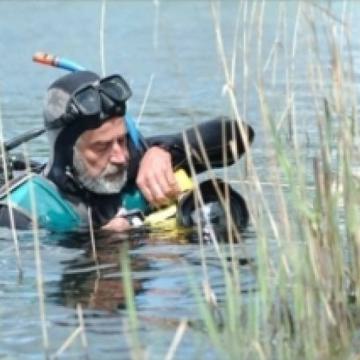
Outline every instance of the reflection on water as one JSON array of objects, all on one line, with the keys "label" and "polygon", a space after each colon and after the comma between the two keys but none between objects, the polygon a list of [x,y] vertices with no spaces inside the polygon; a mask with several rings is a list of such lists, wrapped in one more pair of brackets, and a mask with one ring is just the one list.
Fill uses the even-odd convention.
[{"label": "reflection on water", "polygon": [[[93,309],[113,312],[125,308],[125,297],[123,285],[123,276],[121,272],[121,259],[124,255],[129,257],[132,274],[132,282],[136,299],[146,300],[146,308],[151,303],[153,294],[158,298],[155,302],[166,304],[168,298],[176,298],[186,289],[187,295],[191,297],[186,279],[181,279],[189,268],[201,266],[201,260],[198,256],[198,244],[194,245],[196,237],[195,231],[187,233],[185,238],[183,233],[179,233],[178,238],[170,238],[168,233],[153,233],[142,231],[125,234],[104,234],[96,239],[96,255],[86,235],[78,236],[75,242],[68,237],[59,241],[58,246],[82,249],[80,256],[61,262],[64,267],[62,273],[61,279],[58,283],[58,290],[48,294],[48,299],[64,306],[74,307],[79,303],[86,309]],[[222,266],[218,258],[213,254],[209,254],[206,260],[209,267],[221,275]],[[239,256],[238,264],[244,266],[249,265],[253,259]],[[178,289],[171,283],[177,279],[180,280]],[[165,286],[168,280],[170,287]],[[229,255],[228,260],[230,265],[231,259]],[[171,314],[177,318],[176,313]],[[221,286],[220,282],[215,287]],[[249,286],[255,286],[254,282]],[[140,312],[142,302],[140,300]]]},{"label": "reflection on water", "polygon": [[[111,234],[113,235],[97,238],[96,243],[96,256],[94,253],[91,245],[88,240],[82,247],[84,251],[79,257],[63,262],[64,270],[61,279],[58,284],[59,288],[58,292],[51,294],[49,298],[58,303],[65,306],[75,307],[79,303],[86,309],[93,309],[109,311],[113,312],[119,309],[124,309],[125,303],[125,297],[121,272],[121,265],[120,260],[124,252],[126,253],[140,246],[141,239],[135,239],[130,240],[122,234]],[[140,256],[135,256],[131,258],[131,268],[133,272],[142,271],[149,271],[150,267],[148,258]],[[145,280],[133,279],[133,285],[134,293],[138,294],[145,290],[142,283]]]},{"label": "reflection on water", "polygon": [[[109,334],[126,335],[127,331],[123,324],[126,319],[124,286],[123,275],[121,271],[121,258],[124,254],[129,257],[132,274],[132,282],[138,314],[141,323],[140,334],[147,339],[149,330],[153,335],[158,334],[171,338],[182,318],[188,319],[191,330],[186,341],[194,347],[193,339],[201,336],[203,325],[196,306],[195,297],[190,285],[188,276],[189,272],[201,289],[201,261],[198,244],[188,242],[189,234],[180,233],[170,238],[167,232],[150,233],[145,231],[125,234],[105,234],[96,238],[96,261],[87,235],[73,239],[66,238],[58,240],[57,246],[81,251],[77,256],[60,262],[63,267],[60,279],[50,287],[46,287],[47,302],[73,310],[79,302],[85,311],[85,320],[90,337],[94,334]],[[210,246],[205,247],[206,261],[213,288],[221,302],[224,292],[223,272],[222,265]],[[255,290],[254,274],[249,266],[252,258],[244,258],[239,250],[238,261],[242,270],[242,287],[244,292]],[[74,325],[74,321],[70,322],[56,320],[57,326]],[[127,347],[126,342],[122,347],[123,352]],[[159,350],[166,344],[166,340],[163,345],[159,344]],[[196,235],[191,234],[192,242]],[[229,269],[231,260],[229,256]],[[195,330],[195,334],[190,335]]]},{"label": "reflection on water", "polygon": [[[51,352],[55,352],[78,325],[78,321],[75,310],[77,304],[81,304],[83,309],[90,354],[96,358],[102,353],[108,359],[128,358],[129,342],[129,333],[121,268],[121,257],[125,254],[129,258],[132,274],[132,281],[140,326],[139,333],[145,344],[156,344],[155,353],[165,354],[181,319],[186,318],[189,322],[189,327],[179,350],[180,354],[192,353],[198,349],[212,357],[211,345],[203,340],[203,327],[189,279],[189,274],[200,290],[203,278],[199,244],[188,242],[189,234],[160,232],[136,232],[125,234],[98,234],[96,238],[96,261],[88,235],[56,236],[49,238],[48,234],[41,234],[42,265],[44,276],[44,286],[46,297],[46,314]],[[22,282],[16,283],[16,272],[10,239],[0,242],[1,266],[3,270],[0,274],[1,334],[0,345],[4,354],[25,356],[31,354],[36,357],[42,354],[42,343],[32,237],[30,233],[20,235],[21,255],[23,260],[24,276]],[[210,245],[205,245],[204,254],[212,286],[221,304],[224,294],[224,286],[222,265]],[[248,258],[244,257],[243,249],[238,248],[236,252],[242,275],[241,285],[244,291],[253,291],[256,287],[251,261],[254,250],[251,246],[247,248]],[[80,347],[80,340],[74,343],[67,353],[76,358],[85,351]],[[231,261],[230,255],[228,259],[230,269]],[[19,345],[19,337],[23,339]],[[191,239],[196,239],[193,233]]]}]

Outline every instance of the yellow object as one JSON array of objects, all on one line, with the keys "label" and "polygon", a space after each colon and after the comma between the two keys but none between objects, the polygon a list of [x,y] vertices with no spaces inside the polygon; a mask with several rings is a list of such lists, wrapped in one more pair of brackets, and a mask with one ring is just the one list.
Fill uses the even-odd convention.
[{"label": "yellow object", "polygon": [[165,208],[152,213],[145,218],[144,223],[144,224],[149,225],[155,225],[170,218],[175,217],[176,213],[176,208],[177,210],[176,204],[173,204]]},{"label": "yellow object", "polygon": [[[175,218],[177,209],[177,204],[173,203],[173,204],[154,212],[147,216],[144,221],[144,224],[149,225],[161,225],[160,223],[172,218]],[[193,184],[192,180],[183,169],[175,171],[175,177],[182,193],[183,192],[193,189]]]},{"label": "yellow object", "polygon": [[183,169],[180,169],[175,172],[175,177],[180,188],[182,192],[186,191],[194,189],[193,188],[193,184],[192,180]]}]

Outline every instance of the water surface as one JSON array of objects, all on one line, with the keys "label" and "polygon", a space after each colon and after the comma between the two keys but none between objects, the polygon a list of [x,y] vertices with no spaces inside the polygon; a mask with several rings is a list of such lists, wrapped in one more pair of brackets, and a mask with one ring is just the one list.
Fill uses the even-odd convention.
[{"label": "water surface", "polygon": [[[80,303],[84,311],[88,349],[84,351],[78,339],[62,358],[84,358],[87,352],[91,359],[127,359],[130,334],[127,323],[120,258],[124,250],[129,256],[134,278],[133,285],[138,313],[141,322],[140,335],[151,358],[163,358],[181,319],[187,319],[191,323],[178,349],[177,358],[218,358],[205,334],[189,279],[189,273],[198,285],[203,280],[199,244],[189,242],[183,234],[166,233],[118,235],[97,239],[97,272],[88,236],[58,236],[41,232],[40,237],[47,324],[51,353],[55,352],[78,325],[75,307]],[[134,94],[129,108],[135,118],[139,113],[149,81],[153,76],[153,86],[139,127],[145,135],[176,132],[196,122],[205,121],[221,114],[230,114],[228,98],[224,95],[224,74],[217,50],[213,21],[209,3],[205,1],[159,1],[159,6],[150,1],[107,1],[104,39],[106,74],[121,73],[130,83]],[[42,103],[45,88],[64,71],[33,64],[31,58],[34,52],[41,50],[68,57],[95,71],[101,72],[100,49],[100,23],[101,5],[99,1],[13,1],[0,1],[0,101],[5,138],[10,138],[32,128],[42,126]],[[11,233],[3,230],[0,234],[0,358],[43,359],[42,337],[37,290],[33,238],[31,233],[20,234],[20,242],[23,279],[18,277]],[[236,47],[239,55],[236,75],[236,85],[240,109],[257,134],[253,147],[254,163],[262,181],[268,181],[270,155],[266,150],[267,138],[261,120],[256,82],[257,76],[255,18],[251,17],[251,1],[239,9],[239,2],[225,0],[220,7],[225,49],[230,60],[238,12],[240,17],[239,39]],[[306,52],[301,50],[306,42],[305,36],[300,35],[296,59],[297,69],[294,85],[298,87],[299,121],[299,139],[307,144],[308,153],[303,156],[310,158],[316,150],[314,112],[310,106],[311,94],[303,78],[307,71]],[[240,245],[236,250],[241,266],[241,279],[244,292],[256,290],[254,275],[247,263],[255,256],[256,237],[251,226],[244,235],[248,256],[246,260]],[[278,24],[280,2],[267,2],[263,23],[263,63],[271,51]],[[286,84],[282,75],[284,67],[280,65],[274,71],[263,69],[273,107],[281,112]],[[213,249],[210,245],[205,253],[211,283],[221,304],[224,295],[224,284],[221,266]],[[48,150],[45,136],[33,141],[27,148],[33,158],[46,162]],[[242,58],[244,30],[252,28],[253,41],[249,46],[250,57],[245,64]],[[287,7],[288,41],[292,38],[297,5],[295,1]],[[229,169],[230,176],[236,179],[243,178],[245,164],[241,161]],[[271,208],[276,217],[276,202],[271,188],[264,188]],[[251,193],[246,193],[246,186],[233,185],[251,202]],[[354,14],[359,10],[357,4],[351,4]],[[272,86],[274,74],[280,79]],[[270,234],[269,245],[273,242]]]}]

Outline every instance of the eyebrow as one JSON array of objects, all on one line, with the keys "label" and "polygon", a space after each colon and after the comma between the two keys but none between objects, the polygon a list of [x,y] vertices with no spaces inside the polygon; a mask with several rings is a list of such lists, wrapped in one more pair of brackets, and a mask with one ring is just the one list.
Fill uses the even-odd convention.
[{"label": "eyebrow", "polygon": [[118,134],[120,135],[116,137],[111,139],[101,139],[101,138],[94,141],[90,143],[90,145],[100,143],[106,143],[111,142],[115,140],[122,139],[126,139],[128,134],[128,132],[126,132],[122,134]]}]

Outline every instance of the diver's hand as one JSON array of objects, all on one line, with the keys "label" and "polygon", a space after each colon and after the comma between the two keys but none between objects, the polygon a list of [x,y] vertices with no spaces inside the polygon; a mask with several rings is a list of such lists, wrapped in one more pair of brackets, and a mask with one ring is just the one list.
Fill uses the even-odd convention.
[{"label": "diver's hand", "polygon": [[119,232],[127,230],[131,228],[131,226],[129,222],[126,218],[117,216],[112,219],[100,229],[105,230]]},{"label": "diver's hand", "polygon": [[169,152],[157,146],[153,146],[146,151],[140,163],[139,169],[136,181],[138,187],[145,197],[152,205],[159,206],[167,204],[171,200],[176,198],[180,193],[180,189],[178,185],[172,168],[171,157]]}]

